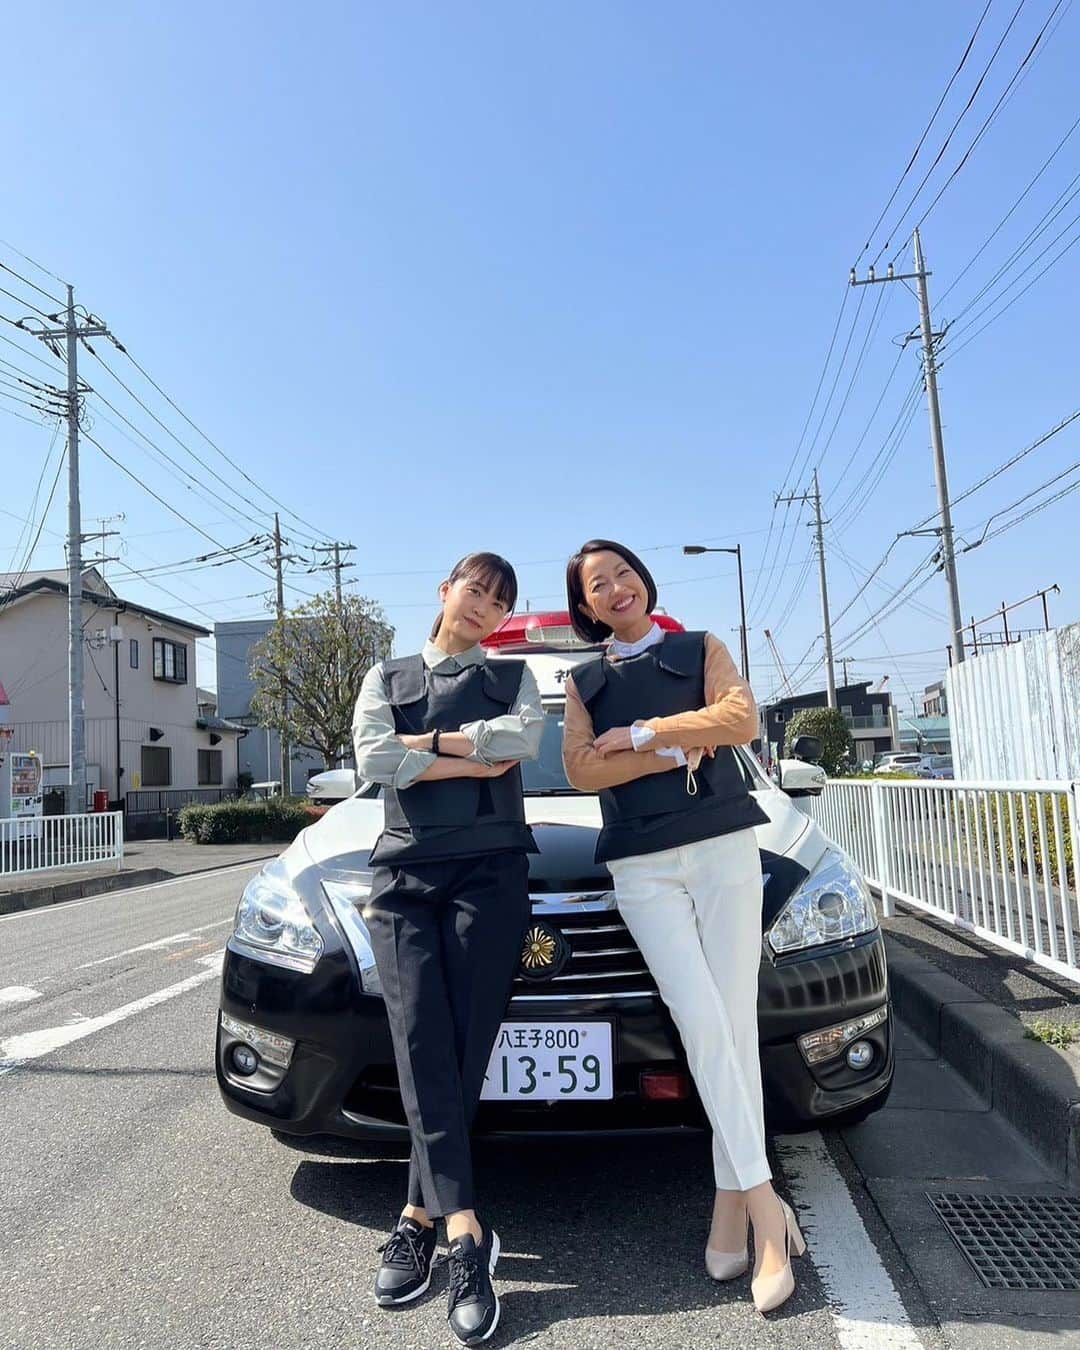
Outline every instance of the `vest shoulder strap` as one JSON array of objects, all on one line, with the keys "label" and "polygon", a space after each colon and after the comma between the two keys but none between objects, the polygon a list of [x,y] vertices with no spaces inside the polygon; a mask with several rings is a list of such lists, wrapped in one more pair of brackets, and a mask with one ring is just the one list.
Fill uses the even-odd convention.
[{"label": "vest shoulder strap", "polygon": [[604,658],[600,657],[575,667],[571,672],[575,687],[585,706],[589,707],[605,685],[606,679],[606,672]]},{"label": "vest shoulder strap", "polygon": [[419,701],[426,692],[425,672],[422,654],[383,661],[383,673],[389,701],[391,705],[398,706],[405,705]]},{"label": "vest shoulder strap", "polygon": [[703,670],[705,642],[707,635],[704,631],[668,632],[658,650],[658,665],[667,672],[689,677],[699,675]]},{"label": "vest shoulder strap", "polygon": [[485,690],[496,702],[503,703],[509,708],[513,705],[518,696],[526,662],[519,659],[500,659],[484,665],[484,676]]}]

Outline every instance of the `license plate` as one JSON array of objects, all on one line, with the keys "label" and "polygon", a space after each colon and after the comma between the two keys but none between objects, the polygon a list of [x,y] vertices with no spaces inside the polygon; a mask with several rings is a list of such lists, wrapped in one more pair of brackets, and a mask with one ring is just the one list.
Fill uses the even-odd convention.
[{"label": "license plate", "polygon": [[481,1095],[483,1100],[547,1101],[570,1100],[609,1100],[613,1098],[613,1036],[611,1023],[597,1021],[580,1023],[560,1021],[536,1022],[503,1022],[490,1058]]}]

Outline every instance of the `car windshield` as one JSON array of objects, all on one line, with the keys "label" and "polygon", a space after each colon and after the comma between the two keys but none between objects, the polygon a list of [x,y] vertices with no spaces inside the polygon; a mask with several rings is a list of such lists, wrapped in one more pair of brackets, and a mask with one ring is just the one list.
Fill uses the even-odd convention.
[{"label": "car windshield", "polygon": [[547,707],[539,758],[534,761],[523,762],[521,768],[524,792],[528,795],[546,795],[571,794],[576,791],[567,781],[562,762],[563,707]]},{"label": "car windshield", "polygon": [[[562,746],[564,717],[563,704],[547,706],[545,725],[538,760],[522,762],[521,768],[524,793],[533,796],[569,795],[578,793],[567,781],[562,761]],[[757,791],[772,786],[761,771],[756,777],[741,754],[736,753],[736,761],[749,791]]]}]

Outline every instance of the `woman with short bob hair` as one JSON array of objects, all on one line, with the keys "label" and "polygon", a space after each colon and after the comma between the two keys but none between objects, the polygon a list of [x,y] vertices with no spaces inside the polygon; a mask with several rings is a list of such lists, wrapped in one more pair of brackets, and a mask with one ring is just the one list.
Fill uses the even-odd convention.
[{"label": "woman with short bob hair", "polygon": [[545,719],[535,679],[522,660],[488,662],[482,644],[509,615],[517,599],[517,580],[510,564],[494,553],[477,552],[462,557],[439,588],[442,609],[420,654],[378,663],[365,676],[356,706],[353,731],[357,773],[384,786],[385,827],[370,856],[374,880],[364,913],[388,1014],[402,1096],[412,1141],[407,1202],[383,1252],[374,1292],[380,1307],[409,1304],[428,1290],[436,1244],[435,1219],[445,1217],[449,1254],[449,1326],[461,1345],[473,1346],[491,1337],[501,1309],[490,1280],[499,1256],[499,1237],[476,1216],[469,1135],[493,1044],[505,1011],[530,912],[527,854],[537,849],[525,820],[519,763],[538,756]]},{"label": "woman with short bob hair", "polygon": [[577,789],[599,792],[603,821],[596,856],[609,867],[620,912],[650,969],[682,1037],[693,1078],[712,1127],[715,1183],[711,1228],[705,1251],[706,1270],[716,1280],[734,1279],[748,1269],[748,1229],[753,1225],[756,1260],[752,1288],[755,1306],[763,1313],[782,1304],[794,1290],[790,1256],[806,1250],[793,1213],[773,1190],[765,1143],[757,1023],[757,997],[761,944],[762,876],[754,826],[768,819],[749,791],[732,747],[748,744],[757,734],[756,702],[723,643],[709,632],[665,632],[652,620],[658,593],[649,571],[633,551],[615,541],[594,538],[570,557],[566,577],[569,613],[574,629],[587,643],[607,643],[604,653],[575,669],[565,686],[564,763],[568,779]]}]

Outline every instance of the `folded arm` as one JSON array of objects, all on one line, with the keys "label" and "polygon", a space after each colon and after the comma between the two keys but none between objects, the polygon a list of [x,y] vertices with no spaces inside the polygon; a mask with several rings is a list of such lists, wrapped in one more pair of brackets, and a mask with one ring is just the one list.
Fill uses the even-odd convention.
[{"label": "folded arm", "polygon": [[380,662],[366,673],[355,706],[353,724],[353,744],[357,773],[363,780],[401,789],[407,788],[429,770],[438,757],[429,751],[407,747],[397,734]]},{"label": "folded arm", "polygon": [[653,751],[676,745],[686,750],[696,747],[738,746],[750,743],[759,733],[757,707],[749,685],[739,673],[726,646],[710,633],[706,640],[705,665],[705,691],[708,702],[705,707],[670,716],[646,719],[639,724],[656,733],[649,746]]},{"label": "folded arm", "polygon": [[677,767],[675,759],[658,755],[650,750],[638,752],[627,750],[605,756],[594,749],[595,732],[590,714],[580,698],[572,679],[568,679],[565,685],[566,701],[564,725],[563,762],[567,777],[572,786],[583,791],[595,791],[616,786],[647,775],[670,771]]}]

